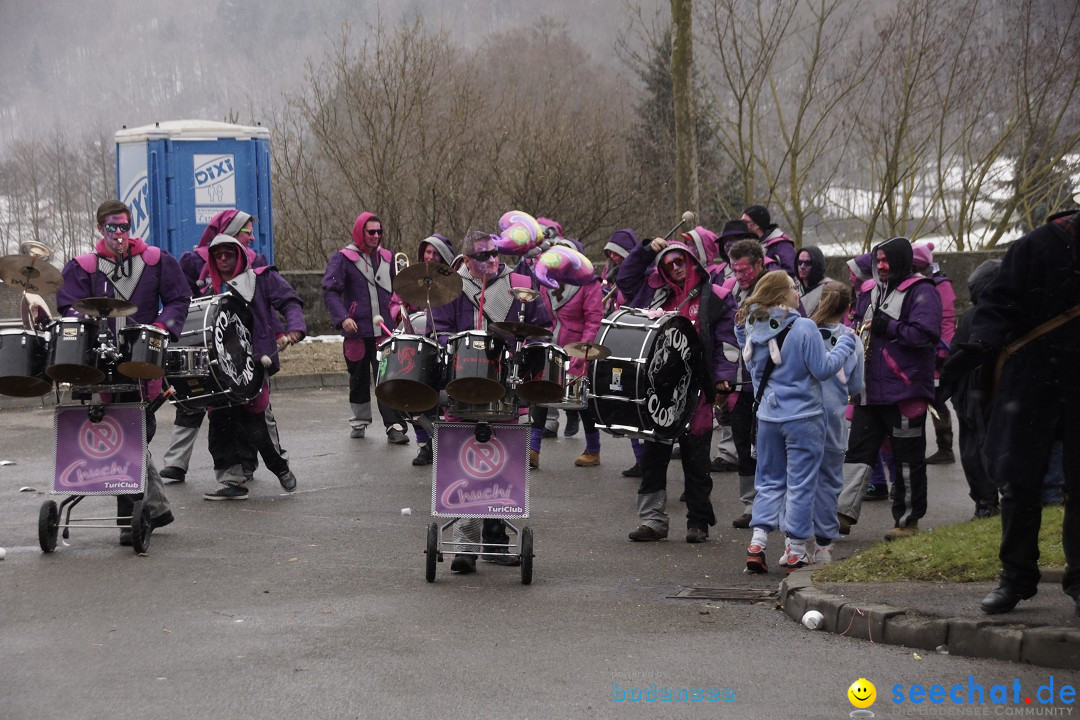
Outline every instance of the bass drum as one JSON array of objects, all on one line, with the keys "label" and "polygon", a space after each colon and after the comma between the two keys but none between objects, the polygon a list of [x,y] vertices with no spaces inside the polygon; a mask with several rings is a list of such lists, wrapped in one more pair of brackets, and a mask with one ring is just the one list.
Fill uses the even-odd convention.
[{"label": "bass drum", "polygon": [[[166,378],[175,392],[174,403],[186,409],[194,411],[213,406],[228,406],[245,404],[255,398],[261,390],[264,377],[264,367],[254,359],[253,336],[253,317],[249,308],[241,299],[227,293],[192,303],[192,310],[199,306],[203,312],[202,328],[198,333],[185,334],[186,347],[169,347],[166,351]],[[200,335],[202,340],[202,346],[193,345]]]},{"label": "bass drum", "polygon": [[689,319],[671,313],[652,320],[639,309],[621,309],[603,321],[596,343],[611,349],[611,356],[593,362],[589,402],[598,427],[614,435],[650,440],[673,441],[686,429],[693,413],[704,370],[700,338]]}]

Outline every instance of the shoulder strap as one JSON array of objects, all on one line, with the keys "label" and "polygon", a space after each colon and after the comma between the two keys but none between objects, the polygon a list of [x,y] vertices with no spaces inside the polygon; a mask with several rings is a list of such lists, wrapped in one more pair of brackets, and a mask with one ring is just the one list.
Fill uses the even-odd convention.
[{"label": "shoulder strap", "polygon": [[[763,371],[762,377],[754,402],[754,408],[755,414],[763,396],[765,388],[775,366],[775,364],[770,354],[770,356]],[[793,321],[779,333],[775,338],[778,349],[782,349],[782,346],[787,335],[795,323]]]}]

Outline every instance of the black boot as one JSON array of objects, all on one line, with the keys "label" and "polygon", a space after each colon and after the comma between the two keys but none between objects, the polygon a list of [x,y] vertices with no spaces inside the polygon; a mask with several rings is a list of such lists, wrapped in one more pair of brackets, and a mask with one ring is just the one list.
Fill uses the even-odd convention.
[{"label": "black boot", "polygon": [[953,432],[951,427],[945,428],[935,428],[937,451],[925,459],[926,464],[951,464],[955,462],[955,458],[953,450]]}]

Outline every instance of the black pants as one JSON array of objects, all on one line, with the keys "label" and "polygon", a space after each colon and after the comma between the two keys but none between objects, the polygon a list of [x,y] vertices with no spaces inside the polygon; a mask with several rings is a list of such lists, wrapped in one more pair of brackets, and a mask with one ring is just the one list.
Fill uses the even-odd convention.
[{"label": "black pants", "polygon": [[874,467],[884,437],[890,437],[896,471],[892,512],[895,524],[902,527],[925,516],[927,504],[927,480],[925,460],[926,437],[925,433],[926,411],[914,418],[904,418],[896,404],[890,405],[855,405],[845,464],[855,463]]},{"label": "black pants", "polygon": [[[378,360],[376,344],[376,338],[364,338],[365,351],[364,358],[358,361],[353,361],[345,358],[346,365],[349,376],[349,400],[351,405],[363,405],[371,402],[371,386],[373,378],[377,378],[378,370]],[[407,426],[407,419],[404,414],[385,405],[381,402],[377,402],[378,409],[383,421],[384,426],[388,429],[395,425],[399,426],[400,430],[404,431]]]},{"label": "black pants", "polygon": [[[698,528],[707,532],[709,527],[717,524],[711,500],[712,481],[710,473],[710,451],[712,430],[702,435],[692,435],[686,431],[677,440],[680,446],[687,510],[687,529]],[[667,471],[670,463],[673,446],[665,443],[646,441],[643,445],[641,464],[642,478],[638,493],[644,495],[667,489]]]},{"label": "black pants", "polygon": [[730,422],[732,433],[732,439],[735,446],[738,459],[738,475],[746,477],[756,475],[756,460],[751,453],[753,414],[753,394],[744,392],[740,392],[736,403],[730,413]]},{"label": "black pants", "polygon": [[253,474],[258,466],[258,455],[262,454],[267,469],[279,476],[290,470],[288,464],[277,452],[268,432],[264,412],[252,413],[244,406],[216,408],[209,413],[209,449],[214,462],[215,470],[224,470],[239,464],[245,476]]},{"label": "black pants", "polygon": [[[117,517],[131,517],[135,502],[144,498],[144,493],[116,495]],[[156,416],[147,409],[145,416],[146,431],[147,465],[147,473],[151,472],[150,466],[153,462],[149,454],[149,446],[156,432]],[[113,403],[130,403],[142,401],[141,395],[137,393],[121,393],[114,396]],[[130,524],[129,520],[117,520],[117,524],[125,526]],[[152,472],[157,472],[155,467]]]},{"label": "black pants", "polygon": [[958,442],[961,462],[969,488],[969,495],[979,508],[995,508],[999,506],[998,490],[986,469],[982,454],[983,439],[974,423],[957,413],[959,435]]},{"label": "black pants", "polygon": [[[1042,513],[1042,488],[1048,465],[1049,453],[1045,457],[1022,463],[1022,469],[1000,483],[1002,490],[1001,506],[1002,540],[999,556],[1002,563],[1001,582],[1025,595],[1036,591],[1040,576],[1037,564],[1039,556],[1039,535]],[[1066,562],[1066,571],[1062,581],[1063,591],[1075,598],[1080,596],[1080,449],[1076,444],[1080,422],[1069,423],[1067,417],[1060,420],[1054,434],[1064,440],[1063,468],[1065,479],[1065,512],[1062,533],[1062,541]],[[1064,412],[1066,416],[1073,414],[1073,421],[1077,420],[1075,409],[1066,407]]]}]

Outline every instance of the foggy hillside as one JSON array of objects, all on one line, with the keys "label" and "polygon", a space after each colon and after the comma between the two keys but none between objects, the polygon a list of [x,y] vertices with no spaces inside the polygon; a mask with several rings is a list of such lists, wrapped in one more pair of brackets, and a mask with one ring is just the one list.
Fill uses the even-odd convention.
[{"label": "foggy hillside", "polygon": [[[556,20],[597,59],[614,58],[614,38],[628,25],[629,13],[623,0],[386,0],[303,0],[0,0],[0,143],[57,127],[79,131],[99,128],[107,135],[116,129],[176,118],[226,119],[231,111],[240,122],[258,121],[263,103],[303,80],[307,58],[317,59],[347,23],[357,39],[377,24],[392,27],[404,16],[421,14],[429,25],[447,30],[455,40],[473,46],[491,32],[537,33],[543,16]],[[642,0],[649,13],[668,4],[663,0]]]}]

